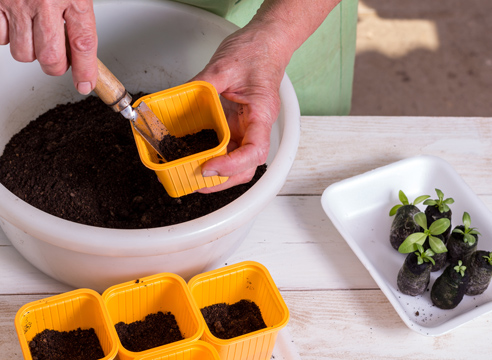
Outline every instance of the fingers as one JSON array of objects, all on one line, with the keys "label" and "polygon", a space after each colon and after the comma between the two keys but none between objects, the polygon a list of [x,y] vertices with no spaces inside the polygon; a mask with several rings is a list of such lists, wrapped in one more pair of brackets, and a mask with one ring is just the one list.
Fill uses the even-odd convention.
[{"label": "fingers", "polygon": [[71,58],[72,74],[75,87],[82,94],[86,95],[94,89],[97,79],[97,38],[95,17],[91,0],[81,0],[73,3],[71,7],[65,11],[65,16],[67,32],[71,54]]},{"label": "fingers", "polygon": [[8,34],[10,45],[10,50],[13,58],[18,61],[23,62],[31,62],[36,60],[32,35],[32,20],[29,14],[21,13],[7,14],[5,13],[8,23]]},{"label": "fingers", "polygon": [[66,52],[64,26],[64,20],[61,13],[52,9],[47,9],[37,14],[33,20],[33,34],[35,55],[43,71],[48,75],[57,76],[63,75],[68,69],[69,65]]},{"label": "fingers", "polygon": [[6,15],[3,11],[0,11],[0,45],[7,45],[9,42],[9,34],[8,21]]},{"label": "fingers", "polygon": [[[237,181],[247,182],[251,179],[257,166],[265,163],[268,155],[270,140],[271,127],[262,123],[254,123],[249,125],[243,140],[242,146],[238,147],[234,150],[226,155],[211,159],[202,165],[202,176],[213,176],[218,175],[223,176],[227,176],[234,179],[234,185],[241,183]],[[228,180],[227,184],[232,186]]]},{"label": "fingers", "polygon": [[[16,1],[0,1],[0,45],[10,44],[10,51],[15,60],[23,62],[31,62],[37,59],[42,69],[46,74],[56,76],[64,74],[67,70],[71,63],[74,85],[81,94],[88,94],[95,86],[97,78],[97,41],[95,17],[93,9],[92,0],[67,0],[63,1],[51,0],[33,0],[26,2]],[[67,36],[69,52],[71,52],[71,62],[67,52]]]},{"label": "fingers", "polygon": [[255,168],[249,169],[237,175],[231,176],[227,181],[222,184],[217,185],[212,187],[204,188],[197,190],[197,192],[205,194],[211,193],[224,190],[240,184],[248,183],[253,177],[255,175],[256,167]]}]

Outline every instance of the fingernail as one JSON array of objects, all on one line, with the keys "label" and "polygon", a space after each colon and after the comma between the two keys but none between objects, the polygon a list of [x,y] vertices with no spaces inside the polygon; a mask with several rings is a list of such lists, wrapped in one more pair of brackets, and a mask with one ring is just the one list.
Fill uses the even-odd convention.
[{"label": "fingernail", "polygon": [[205,177],[217,176],[219,175],[217,171],[208,170],[204,170],[206,171],[203,171],[202,176]]},{"label": "fingernail", "polygon": [[77,85],[77,89],[79,93],[83,95],[87,95],[92,91],[90,82],[79,82]]}]

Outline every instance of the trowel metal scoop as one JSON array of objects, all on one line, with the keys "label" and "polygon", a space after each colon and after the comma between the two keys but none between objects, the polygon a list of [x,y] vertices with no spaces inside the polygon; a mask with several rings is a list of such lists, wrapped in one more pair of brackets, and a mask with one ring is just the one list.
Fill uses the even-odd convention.
[{"label": "trowel metal scoop", "polygon": [[165,158],[159,148],[159,143],[169,132],[164,125],[143,101],[135,108],[132,108],[131,103],[132,98],[120,81],[116,78],[104,64],[98,58],[98,68],[99,74],[94,92],[101,98],[101,100],[115,111],[120,113],[131,122],[136,130],[155,150],[164,160]]}]

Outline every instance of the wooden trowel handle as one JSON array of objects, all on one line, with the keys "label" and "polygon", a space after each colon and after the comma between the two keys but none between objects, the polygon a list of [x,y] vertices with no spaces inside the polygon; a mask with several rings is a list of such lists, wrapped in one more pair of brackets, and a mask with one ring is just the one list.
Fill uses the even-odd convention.
[{"label": "wooden trowel handle", "polygon": [[98,77],[94,91],[101,99],[106,104],[118,112],[122,110],[131,103],[131,98],[123,85],[105,65],[97,58],[98,66]]}]

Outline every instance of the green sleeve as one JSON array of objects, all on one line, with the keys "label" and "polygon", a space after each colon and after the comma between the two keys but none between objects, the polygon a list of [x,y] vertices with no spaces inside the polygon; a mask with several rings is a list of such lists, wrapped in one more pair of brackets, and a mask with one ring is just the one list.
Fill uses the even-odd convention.
[{"label": "green sleeve", "polygon": [[[294,86],[299,102],[302,115],[348,115],[350,111],[355,55],[355,48],[358,0],[342,0],[340,4],[332,11],[317,30],[294,54],[286,70],[288,75]],[[263,0],[180,0],[180,2],[200,7],[225,18],[241,27],[247,24],[254,15],[261,4]]]}]

